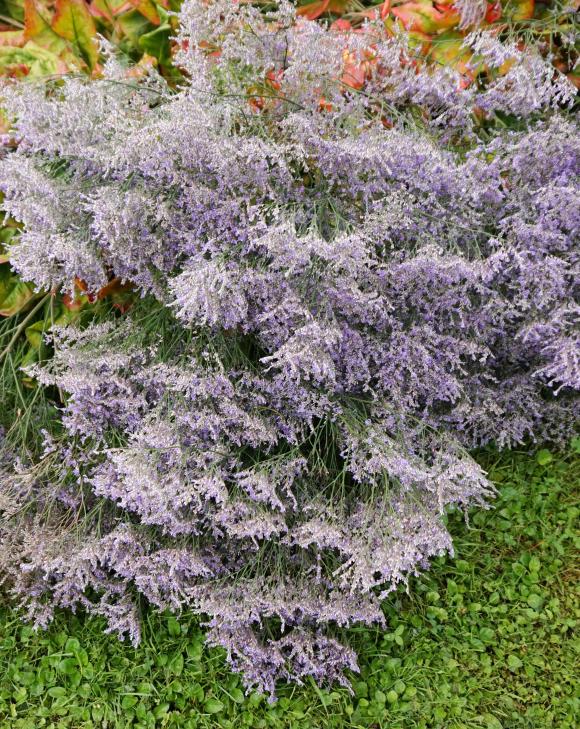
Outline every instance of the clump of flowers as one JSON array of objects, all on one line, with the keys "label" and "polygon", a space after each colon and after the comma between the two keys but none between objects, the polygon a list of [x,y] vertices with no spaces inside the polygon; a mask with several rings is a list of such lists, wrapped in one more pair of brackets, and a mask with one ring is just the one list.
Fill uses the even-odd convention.
[{"label": "clump of flowers", "polygon": [[[247,683],[273,695],[277,679],[342,681],[357,662],[342,629],[356,623],[384,623],[380,598],[453,546],[445,525],[445,510],[485,504],[493,489],[467,450],[492,442],[504,446],[535,438],[566,438],[573,424],[580,380],[574,276],[580,144],[576,125],[560,110],[574,95],[566,81],[534,59],[505,50],[530,92],[514,97],[505,76],[485,87],[464,88],[451,70],[422,73],[400,61],[404,48],[373,21],[349,40],[310,21],[296,20],[292,6],[284,2],[271,17],[247,5],[187,0],[181,13],[180,60],[190,79],[175,93],[155,74],[129,84],[122,64],[110,56],[103,79],[90,84],[74,77],[48,88],[22,86],[5,91],[19,145],[0,162],[6,210],[25,226],[10,258],[20,274],[38,286],[97,292],[114,276],[130,282],[144,297],[124,319],[52,331],[53,357],[28,372],[62,399],[61,429],[45,434],[44,453],[35,461],[4,465],[0,505],[10,515],[1,528],[3,571],[34,622],[45,626],[58,606],[106,616],[110,630],[139,641],[139,596],[161,608],[194,610],[207,618],[209,642],[223,646]],[[344,82],[345,60],[358,54],[372,62],[363,92]],[[515,119],[511,129],[478,135],[475,108]],[[477,52],[499,58],[497,42],[472,37]]]}]

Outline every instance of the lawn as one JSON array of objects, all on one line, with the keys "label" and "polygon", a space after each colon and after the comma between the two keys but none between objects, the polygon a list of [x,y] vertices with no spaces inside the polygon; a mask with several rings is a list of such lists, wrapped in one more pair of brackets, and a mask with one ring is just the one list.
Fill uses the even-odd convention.
[{"label": "lawn", "polygon": [[321,690],[314,685],[280,687],[278,703],[269,704],[259,694],[244,695],[238,677],[227,671],[222,652],[205,648],[198,621],[185,615],[179,619],[150,612],[146,618],[142,645],[136,650],[103,633],[101,622],[63,614],[47,633],[34,633],[5,602],[0,613],[0,727],[19,729],[74,727],[82,728],[231,727],[312,729],[320,727],[391,729],[476,729],[565,729],[577,726],[579,703],[574,667],[578,662],[578,639],[573,636],[578,615],[577,544],[579,440],[565,454],[516,452],[480,457],[499,489],[491,511],[472,511],[468,525],[460,514],[451,514],[448,522],[456,544],[456,557],[438,559],[430,572],[412,580],[408,594],[400,590],[385,603],[389,632],[362,630],[353,635],[360,658],[361,674],[353,677],[353,696],[344,689]]}]

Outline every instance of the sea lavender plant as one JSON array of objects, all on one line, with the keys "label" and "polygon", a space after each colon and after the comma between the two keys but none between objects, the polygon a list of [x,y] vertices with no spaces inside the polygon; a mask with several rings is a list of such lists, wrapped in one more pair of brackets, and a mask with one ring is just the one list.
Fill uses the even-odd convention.
[{"label": "sea lavender plant", "polygon": [[[59,606],[106,616],[110,630],[139,641],[139,596],[161,608],[191,609],[207,617],[209,642],[223,646],[247,683],[273,695],[277,679],[344,681],[343,671],[357,669],[342,630],[355,623],[384,623],[380,599],[453,545],[445,526],[446,509],[484,506],[493,489],[466,450],[492,442],[505,446],[536,438],[566,438],[575,420],[578,382],[575,284],[580,148],[577,126],[562,110],[573,94],[562,80],[519,55],[513,61],[535,92],[519,102],[503,80],[467,89],[453,72],[417,71],[376,22],[348,41],[339,33],[295,18],[288,2],[271,17],[244,4],[188,0],[183,7],[180,61],[191,78],[177,93],[152,76],[127,82],[121,63],[108,63],[105,77],[88,85],[73,78],[48,87],[10,86],[3,91],[19,146],[0,162],[4,206],[24,227],[10,253],[13,266],[39,287],[72,288],[76,278],[91,293],[114,275],[129,280],[143,296],[127,317],[84,328],[55,329],[49,336],[53,356],[27,373],[59,396],[61,432],[47,433],[43,455],[3,470],[0,504],[11,513],[1,527],[4,576],[37,625],[45,625]],[[367,64],[365,85],[346,83],[344,63],[354,57]],[[490,124],[494,113],[513,114],[514,128],[499,129]],[[474,35],[472,43],[480,55],[492,47]],[[480,135],[474,119],[489,115]]]}]

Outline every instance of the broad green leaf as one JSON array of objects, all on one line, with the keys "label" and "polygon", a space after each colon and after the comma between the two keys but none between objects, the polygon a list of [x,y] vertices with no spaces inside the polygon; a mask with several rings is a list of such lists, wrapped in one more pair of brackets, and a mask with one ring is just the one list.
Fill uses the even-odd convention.
[{"label": "broad green leaf", "polygon": [[507,663],[510,670],[514,672],[520,669],[523,664],[520,658],[513,654],[508,656]]},{"label": "broad green leaf", "polygon": [[490,714],[486,714],[482,717],[486,723],[484,725],[486,729],[502,729],[502,725],[500,721],[494,716]]},{"label": "broad green leaf", "polygon": [[489,627],[484,627],[480,630],[479,637],[483,642],[492,643],[495,639],[495,633],[493,629]]},{"label": "broad green leaf", "polygon": [[189,686],[189,691],[191,696],[195,701],[199,702],[203,701],[205,694],[203,687],[199,683],[195,682]]},{"label": "broad green leaf", "polygon": [[534,610],[539,611],[543,605],[543,598],[537,594],[533,593],[528,596],[527,600],[527,604]]},{"label": "broad green leaf", "polygon": [[171,60],[170,39],[172,31],[168,24],[164,24],[152,31],[144,35],[139,38],[139,46],[147,53],[158,59],[161,64],[167,63]]},{"label": "broad green leaf", "polygon": [[536,454],[536,459],[539,465],[545,466],[552,462],[553,457],[550,451],[546,449],[542,449]]},{"label": "broad green leaf", "polygon": [[35,679],[35,673],[31,671],[22,671],[17,673],[14,677],[14,681],[24,686],[29,686],[33,684]]},{"label": "broad green leaf", "polygon": [[98,50],[96,42],[96,30],[94,21],[84,0],[57,0],[55,13],[51,28],[59,35],[74,44],[89,69],[93,70],[98,60]]},{"label": "broad green leaf", "polygon": [[177,653],[171,660],[169,666],[169,670],[174,674],[178,676],[182,674],[184,666],[184,659],[182,653]]},{"label": "broad green leaf", "polygon": [[76,638],[72,637],[68,638],[65,644],[65,651],[76,653],[80,651],[81,647],[79,640]]},{"label": "broad green leaf", "polygon": [[169,711],[170,707],[170,703],[164,703],[159,705],[153,709],[153,714],[156,720],[162,719]]},{"label": "broad green leaf", "polygon": [[173,637],[179,636],[181,633],[181,627],[178,621],[173,617],[169,617],[167,624],[169,634]]},{"label": "broad green leaf", "polygon": [[375,703],[382,705],[386,703],[386,694],[381,690],[376,690],[374,694],[374,699]]},{"label": "broad green leaf", "polygon": [[245,698],[244,694],[242,690],[238,688],[234,688],[230,691],[230,695],[233,701],[238,704],[242,704],[243,703]]},{"label": "broad green leaf", "polygon": [[219,713],[221,711],[225,708],[223,703],[217,699],[213,698],[209,698],[204,704],[204,710],[206,713],[213,714]]},{"label": "broad green leaf", "polygon": [[26,328],[25,333],[27,340],[34,349],[39,350],[43,344],[43,336],[48,328],[46,321],[40,320]]},{"label": "broad green leaf", "polygon": [[58,671],[68,676],[72,676],[79,673],[78,663],[76,659],[72,657],[68,657],[61,660],[57,667]]},{"label": "broad green leaf", "polygon": [[51,697],[56,698],[64,697],[67,695],[67,691],[64,687],[60,686],[54,686],[49,688],[47,692]]},{"label": "broad green leaf", "polygon": [[13,227],[5,226],[0,229],[0,264],[8,263],[9,258],[8,248],[11,244],[18,231],[19,230]]},{"label": "broad green leaf", "polygon": [[128,694],[124,696],[121,702],[121,705],[123,709],[127,710],[133,707],[137,704],[139,700],[137,696]]}]

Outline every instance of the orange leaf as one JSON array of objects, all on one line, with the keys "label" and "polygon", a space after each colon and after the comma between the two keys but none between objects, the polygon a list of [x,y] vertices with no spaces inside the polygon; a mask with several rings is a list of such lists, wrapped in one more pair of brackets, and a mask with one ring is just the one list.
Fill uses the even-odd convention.
[{"label": "orange leaf", "polygon": [[132,6],[153,24],[155,25],[159,25],[161,21],[159,14],[155,5],[151,0],[130,0]]},{"label": "orange leaf", "polygon": [[352,30],[352,25],[349,21],[345,19],[339,18],[333,22],[330,26],[330,30],[340,32],[347,32]]},{"label": "orange leaf", "polygon": [[51,32],[51,17],[49,12],[46,8],[41,6],[38,0],[25,0],[24,7],[24,36],[26,40],[35,39],[47,31]]},{"label": "orange leaf", "polygon": [[64,294],[62,300],[63,304],[67,310],[76,312],[83,308],[83,307],[88,301],[86,297],[82,296],[71,297],[69,294]]},{"label": "orange leaf", "polygon": [[502,14],[502,8],[500,0],[496,0],[496,1],[492,3],[488,3],[485,19],[486,22],[491,23],[495,22],[501,18]]},{"label": "orange leaf", "polygon": [[566,74],[568,79],[576,88],[580,90],[580,75],[577,74],[572,72],[573,73]]},{"label": "orange leaf", "polygon": [[133,4],[128,0],[93,0],[89,6],[89,10],[92,16],[98,18],[103,18],[112,23],[115,17],[133,8]]},{"label": "orange leaf", "polygon": [[366,79],[366,73],[363,64],[347,63],[344,67],[344,71],[341,80],[343,84],[357,90],[362,88]]},{"label": "orange leaf", "polygon": [[305,17],[309,20],[315,20],[326,12],[342,15],[346,10],[350,0],[315,0],[317,1],[298,7],[297,14]]},{"label": "orange leaf", "polygon": [[134,288],[132,284],[127,282],[121,284],[121,280],[119,277],[115,277],[97,292],[97,299],[101,300],[109,296],[111,296],[132,291]]}]

